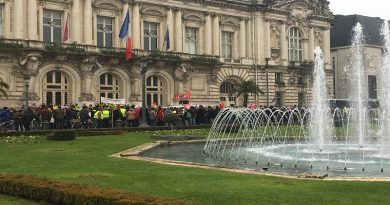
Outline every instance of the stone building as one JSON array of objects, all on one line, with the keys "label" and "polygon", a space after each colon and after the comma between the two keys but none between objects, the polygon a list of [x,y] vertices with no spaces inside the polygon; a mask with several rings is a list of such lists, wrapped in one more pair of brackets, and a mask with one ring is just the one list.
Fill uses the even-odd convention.
[{"label": "stone building", "polygon": [[[191,94],[191,104],[218,105],[221,99],[227,105],[240,105],[243,100],[241,96],[228,95],[235,83],[242,81],[254,80],[266,95],[251,96],[249,102],[255,102],[259,105],[268,105],[276,101],[280,106],[308,105],[311,100],[313,49],[318,46],[323,49],[329,86],[333,84],[333,74],[330,64],[330,24],[333,18],[326,0],[133,0],[0,0],[0,75],[10,86],[9,97],[0,99],[0,106],[9,105],[22,106],[28,96],[29,103],[46,104],[94,103],[99,102],[100,96],[123,99],[129,104],[140,104],[141,96],[140,66],[139,61],[141,56],[146,56],[149,61],[146,74],[146,95],[148,104],[156,103],[162,105],[176,104],[178,94],[188,90]],[[120,28],[127,11],[130,11],[130,32],[133,43],[133,58],[126,63],[124,51],[127,41],[121,41],[118,36]],[[163,52],[165,35],[169,30],[170,50]],[[64,31],[67,27],[70,36],[64,42]]]},{"label": "stone building", "polygon": [[365,69],[366,82],[369,100],[378,100],[378,72],[382,63],[383,49],[383,45],[384,45],[381,34],[381,28],[383,23],[383,19],[358,15],[336,15],[331,32],[331,59],[335,77],[334,84],[334,95],[336,99],[347,99],[351,97],[351,89],[354,89],[353,82],[349,82],[348,79],[351,55],[350,49],[352,44],[353,34],[352,30],[358,22],[362,25],[364,37],[365,45],[363,49],[364,54],[363,57]]}]

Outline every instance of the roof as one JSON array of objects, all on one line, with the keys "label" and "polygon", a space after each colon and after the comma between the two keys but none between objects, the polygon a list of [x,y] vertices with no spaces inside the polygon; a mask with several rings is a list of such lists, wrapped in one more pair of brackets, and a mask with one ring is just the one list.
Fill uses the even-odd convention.
[{"label": "roof", "polygon": [[378,46],[383,46],[383,43],[381,35],[381,28],[384,20],[377,17],[371,17],[359,15],[335,15],[335,19],[334,19],[332,28],[331,29],[331,48],[338,47],[350,46],[352,38],[353,32],[353,28],[358,22],[362,25],[363,29],[363,33],[365,36],[365,42],[367,45]]}]

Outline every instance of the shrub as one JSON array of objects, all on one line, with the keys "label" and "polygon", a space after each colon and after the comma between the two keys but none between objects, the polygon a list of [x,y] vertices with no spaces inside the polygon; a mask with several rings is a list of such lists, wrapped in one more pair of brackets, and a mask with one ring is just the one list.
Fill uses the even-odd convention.
[{"label": "shrub", "polygon": [[173,113],[169,114],[168,114],[164,116],[163,121],[166,123],[175,123],[181,119],[175,114]]},{"label": "shrub", "polygon": [[88,204],[101,205],[128,205],[132,204],[143,205],[188,205],[195,204],[189,202],[180,200],[168,199],[157,197],[132,194],[118,190],[112,189],[106,189],[96,188],[56,181],[51,181],[28,176],[22,176],[0,173],[0,193],[26,198],[51,204],[74,205],[84,205]]},{"label": "shrub", "polygon": [[49,134],[47,137],[48,140],[63,141],[68,141],[75,140],[77,133],[75,131],[71,130],[68,130],[64,131],[54,132],[53,134]]}]

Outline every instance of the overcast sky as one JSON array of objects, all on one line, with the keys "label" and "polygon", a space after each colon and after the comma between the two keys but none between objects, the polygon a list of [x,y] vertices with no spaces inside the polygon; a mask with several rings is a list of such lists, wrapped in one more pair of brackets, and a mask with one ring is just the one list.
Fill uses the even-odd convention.
[{"label": "overcast sky", "polygon": [[390,1],[388,0],[329,0],[330,4],[330,8],[333,13],[336,14],[348,15],[351,14],[356,14],[373,17],[381,17],[379,18],[390,20]]}]

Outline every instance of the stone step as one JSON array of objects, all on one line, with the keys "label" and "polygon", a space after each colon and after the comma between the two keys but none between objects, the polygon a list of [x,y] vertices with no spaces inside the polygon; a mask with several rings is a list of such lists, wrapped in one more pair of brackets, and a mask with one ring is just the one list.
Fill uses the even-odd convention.
[{"label": "stone step", "polygon": [[162,143],[158,141],[158,142],[147,143],[130,149],[120,153],[121,158],[122,157],[139,156],[144,153],[151,150],[155,149],[162,146]]},{"label": "stone step", "polygon": [[300,175],[298,175],[298,178],[315,179],[323,179],[329,176],[327,175],[329,174],[319,173],[304,173]]}]

